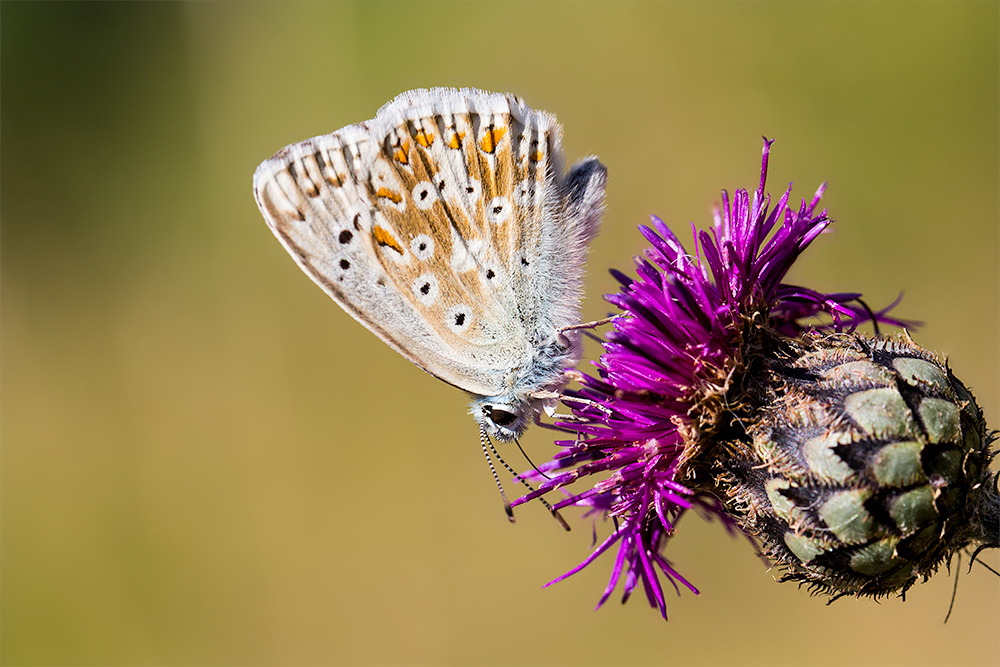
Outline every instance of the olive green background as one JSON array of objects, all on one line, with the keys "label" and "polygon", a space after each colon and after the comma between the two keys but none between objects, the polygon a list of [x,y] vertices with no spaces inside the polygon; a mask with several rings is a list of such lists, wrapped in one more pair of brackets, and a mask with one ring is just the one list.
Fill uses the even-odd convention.
[{"label": "olive green background", "polygon": [[[788,280],[827,291],[862,291],[874,306],[907,292],[897,314],[927,322],[916,341],[948,354],[954,370],[977,393],[991,425],[1000,425],[1000,159],[1000,12],[996,3],[388,3],[4,4],[0,6],[2,107],[2,657],[4,664],[321,664],[608,665],[612,664],[923,665],[999,663],[1000,579],[978,566],[960,578],[954,614],[943,626],[954,580],[944,573],[911,590],[907,600],[825,602],[774,578],[747,543],[694,516],[685,517],[668,554],[703,594],[670,596],[668,624],[637,595],[592,611],[612,566],[609,556],[557,587],[541,587],[588,554],[592,530],[573,512],[567,534],[537,506],[521,507],[516,525],[507,525],[462,395],[413,367],[354,322],[303,276],[263,225],[249,186],[256,165],[286,144],[372,117],[379,106],[406,88],[447,85],[511,91],[560,116],[568,159],[598,154],[611,172],[606,217],[591,256],[584,316],[603,316],[611,266],[627,270],[644,243],[635,228],[655,212],[688,239],[688,221],[706,225],[720,189],[756,186],[762,134],[775,138],[770,188],[776,197],[793,178],[797,200],[826,180],[834,231],[814,243]],[[523,443],[536,461],[553,454],[551,433],[534,428]]]}]

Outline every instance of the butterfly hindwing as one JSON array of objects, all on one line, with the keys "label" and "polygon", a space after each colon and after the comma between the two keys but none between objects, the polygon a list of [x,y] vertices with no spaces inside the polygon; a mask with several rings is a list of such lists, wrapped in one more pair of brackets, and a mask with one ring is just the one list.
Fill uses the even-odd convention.
[{"label": "butterfly hindwing", "polygon": [[[485,328],[463,332],[461,345],[489,345],[492,363],[497,363],[501,347],[507,344],[509,357],[502,361],[512,366],[525,361],[542,330],[549,336],[556,327],[543,316],[549,309],[549,292],[543,288],[560,277],[548,271],[549,252],[562,253],[559,227],[567,222],[561,214],[566,202],[561,171],[560,130],[553,116],[532,110],[514,96],[481,92],[431,90],[407,92],[381,109],[373,124],[383,124],[386,137],[372,169],[373,191],[391,195],[385,201],[385,214],[396,226],[413,227],[411,216],[428,217],[436,227],[450,226],[450,237],[441,229],[439,235],[450,240],[445,271],[456,288],[464,286],[472,312]],[[427,315],[448,329],[455,324],[449,320],[442,322],[440,311]],[[571,324],[572,314],[560,325]],[[591,229],[584,243],[594,236]],[[575,308],[577,295],[570,298]]]}]

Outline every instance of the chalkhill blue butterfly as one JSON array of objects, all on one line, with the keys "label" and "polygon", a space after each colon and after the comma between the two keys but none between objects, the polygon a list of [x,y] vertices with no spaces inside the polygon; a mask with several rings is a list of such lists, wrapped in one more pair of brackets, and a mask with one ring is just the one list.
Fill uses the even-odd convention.
[{"label": "chalkhill blue butterfly", "polygon": [[436,88],[404,92],[379,110],[374,119],[288,146],[260,165],[253,178],[255,198],[268,226],[302,270],[350,315],[418,367],[474,396],[470,411],[478,423],[484,451],[491,436],[502,441],[514,440],[556,400],[581,352],[579,302],[586,254],[600,222],[607,170],[596,158],[586,158],[564,174],[560,128],[553,115],[532,109],[516,96],[469,89]]}]

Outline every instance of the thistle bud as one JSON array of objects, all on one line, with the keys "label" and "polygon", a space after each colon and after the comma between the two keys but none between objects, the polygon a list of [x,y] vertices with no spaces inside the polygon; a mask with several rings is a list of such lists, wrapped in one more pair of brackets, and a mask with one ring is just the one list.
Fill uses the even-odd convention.
[{"label": "thistle bud", "polygon": [[763,359],[765,370],[745,393],[754,403],[745,432],[715,450],[713,490],[724,495],[725,508],[745,532],[757,538],[766,557],[786,568],[785,580],[804,582],[820,593],[880,596],[905,591],[919,579],[925,580],[956,552],[970,546],[998,547],[1000,524],[996,478],[988,468],[992,453],[982,413],[971,393],[940,359],[905,336],[896,339],[832,335],[782,341],[781,350]]}]

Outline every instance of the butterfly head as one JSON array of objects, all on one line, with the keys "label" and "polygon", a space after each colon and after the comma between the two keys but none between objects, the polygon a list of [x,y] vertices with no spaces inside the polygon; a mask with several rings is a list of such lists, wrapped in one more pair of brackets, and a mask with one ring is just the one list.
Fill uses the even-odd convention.
[{"label": "butterfly head", "polygon": [[523,434],[539,410],[532,399],[522,400],[504,396],[479,398],[472,403],[471,412],[485,431],[490,437],[503,442],[511,441]]},{"label": "butterfly head", "polygon": [[574,365],[581,356],[580,335],[577,330],[556,330],[544,342],[536,345],[531,362],[519,368],[509,379],[510,384],[506,393],[490,396],[476,396],[471,405],[470,412],[487,435],[502,442],[512,441],[521,436],[530,424],[536,420],[543,411],[551,415],[560,396],[560,391],[569,379],[565,369]]}]

